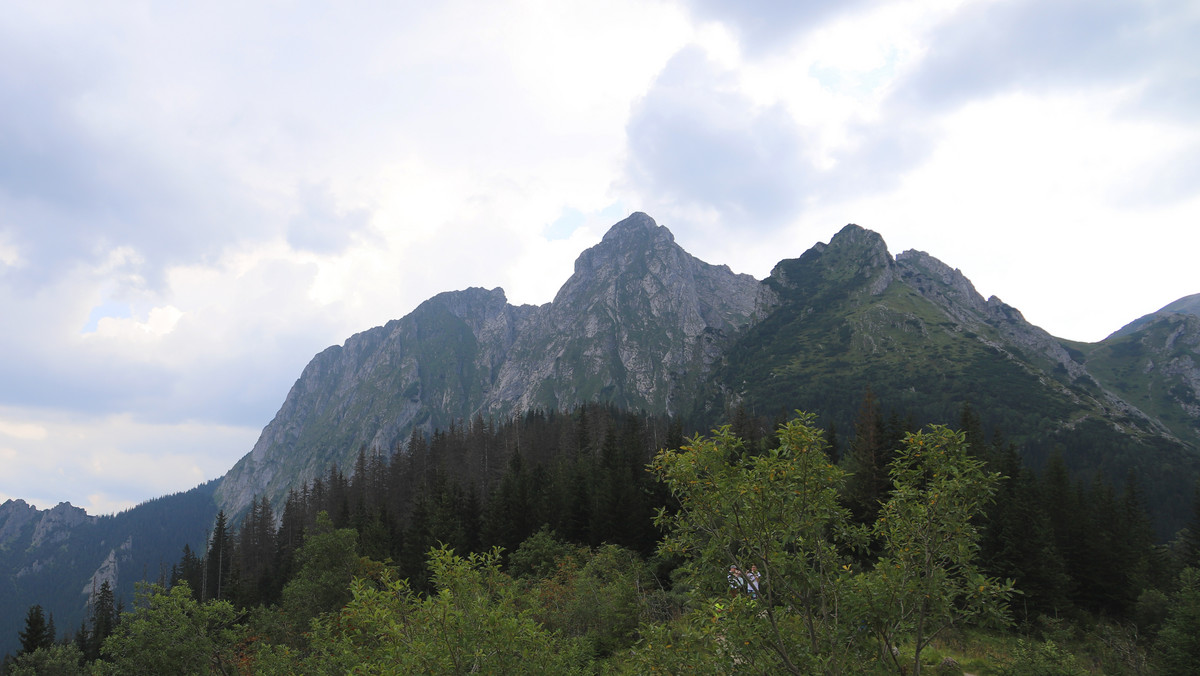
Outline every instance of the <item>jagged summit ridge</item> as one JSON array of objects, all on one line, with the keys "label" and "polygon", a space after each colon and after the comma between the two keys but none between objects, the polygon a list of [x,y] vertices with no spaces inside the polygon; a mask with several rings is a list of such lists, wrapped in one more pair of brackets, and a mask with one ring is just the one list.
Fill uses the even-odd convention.
[{"label": "jagged summit ridge", "polygon": [[602,242],[623,242],[648,237],[663,238],[672,243],[674,242],[674,237],[668,228],[657,224],[653,218],[643,212],[634,212],[629,216],[610,227],[602,238]]},{"label": "jagged summit ridge", "polygon": [[1194,421],[1187,393],[1200,393],[1200,378],[1191,367],[1195,332],[1176,313],[1192,306],[1182,302],[1138,348],[1164,366],[1153,372],[1173,394],[1169,407],[1122,388],[1132,349],[1086,351],[1026,322],[1019,311],[993,296],[984,300],[964,274],[922,251],[906,251],[893,258],[880,234],[852,223],[797,257],[780,261],[763,282],[696,259],[677,244],[671,232],[640,211],[613,225],[600,242],[578,255],[573,272],[549,304],[512,306],[501,289],[474,288],[438,294],[404,317],[356,335],[314,357],[255,446],[220,482],[217,503],[233,516],[261,494],[280,504],[288,489],[322,474],[332,464],[350,468],[360,447],[387,451],[399,447],[414,430],[431,431],[480,416],[501,419],[533,409],[564,410],[589,401],[660,414],[715,417],[742,403],[767,415],[801,408],[849,416],[868,385],[905,406],[922,407],[933,419],[944,420],[964,401],[1003,410],[1008,419],[1029,422],[1042,438],[1095,420],[1122,434],[1194,444],[1200,432],[1158,422],[1177,408]]},{"label": "jagged summit ridge", "polygon": [[1185,503],[1200,465],[1200,295],[1179,299],[1123,334],[1092,345],[1060,340],[1030,323],[995,296],[984,299],[962,272],[919,250],[891,256],[881,235],[853,224],[795,258],[781,261],[763,283],[696,259],[679,247],[670,231],[639,212],[620,222],[576,261],[575,271],[549,304],[513,306],[500,288],[472,288],[437,294],[403,317],[349,337],[312,358],[252,450],[225,476],[158,506],[143,505],[110,519],[128,526],[95,528],[68,504],[45,512],[16,499],[0,504],[0,548],[14,555],[3,604],[25,608],[34,580],[64,576],[55,584],[73,598],[83,582],[133,574],[179,553],[179,545],[126,539],[136,523],[163,521],[158,513],[196,512],[192,542],[198,542],[219,505],[235,520],[250,500],[264,495],[279,505],[289,489],[326,472],[335,463],[347,472],[360,448],[397,449],[413,430],[431,431],[481,416],[501,420],[529,408],[566,409],[585,401],[603,401],[656,414],[681,414],[695,431],[728,421],[736,409],[768,417],[804,410],[825,417],[831,429],[850,430],[866,387],[896,412],[924,422],[953,422],[967,402],[1036,463],[1054,449],[1080,478],[1100,474],[1117,483],[1133,469],[1154,489],[1147,501],[1164,534],[1188,515],[1170,511]]},{"label": "jagged summit ridge", "polygon": [[492,410],[564,407],[578,402],[602,400],[629,407],[677,412],[680,389],[709,371],[719,345],[738,327],[745,325],[754,313],[760,291],[757,279],[699,261],[677,245],[669,230],[640,212],[613,226],[600,243],[579,255],[576,271],[514,345],[512,358],[501,370],[496,389],[486,405]]},{"label": "jagged summit ridge", "polygon": [[573,273],[551,303],[538,307],[509,305],[502,289],[471,289],[437,294],[405,317],[358,334],[318,354],[306,368],[252,450],[223,479],[216,496],[225,510],[235,515],[257,495],[270,495],[278,505],[289,487],[319,476],[332,462],[347,467],[361,446],[388,451],[407,438],[413,428],[429,431],[478,415],[505,417],[530,408],[561,409],[592,401],[605,401],[630,408],[676,412],[686,409],[732,336],[772,301],[756,279],[698,260],[679,247],[670,231],[640,211],[614,225],[598,244],[580,254]]},{"label": "jagged summit ridge", "polygon": [[1185,315],[1200,316],[1200,294],[1193,294],[1176,300],[1154,312],[1143,316],[1126,325],[1109,336],[1109,339],[1130,334],[1159,318],[1164,318],[1173,315]]}]

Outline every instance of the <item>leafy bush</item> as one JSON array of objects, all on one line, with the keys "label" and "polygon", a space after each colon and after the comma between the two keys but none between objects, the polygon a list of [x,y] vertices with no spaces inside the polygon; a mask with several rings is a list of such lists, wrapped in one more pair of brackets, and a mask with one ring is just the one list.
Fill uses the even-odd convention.
[{"label": "leafy bush", "polygon": [[406,673],[441,674],[569,674],[589,672],[590,663],[581,642],[548,632],[518,605],[519,586],[499,569],[499,550],[460,558],[447,548],[432,550],[429,563],[437,591],[429,596],[416,595],[405,581],[384,580],[382,585],[356,578],[351,586],[353,598],[338,614],[323,615],[314,621],[311,643],[313,654],[304,661],[301,673],[358,674]]},{"label": "leafy bush", "polygon": [[1159,635],[1156,646],[1160,656],[1162,673],[1169,675],[1195,674],[1200,663],[1200,569],[1186,567],[1180,576],[1181,587],[1172,597],[1172,603]]},{"label": "leafy bush", "polygon": [[1074,655],[1062,649],[1055,643],[1049,640],[1041,643],[1033,643],[1023,640],[1019,640],[1011,662],[1001,667],[998,673],[1002,676],[1087,676],[1087,672],[1077,661]]}]

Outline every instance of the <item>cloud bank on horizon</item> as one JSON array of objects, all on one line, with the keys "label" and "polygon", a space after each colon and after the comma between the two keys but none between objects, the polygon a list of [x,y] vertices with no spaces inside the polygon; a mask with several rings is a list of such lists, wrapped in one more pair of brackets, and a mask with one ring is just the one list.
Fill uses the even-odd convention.
[{"label": "cloud bank on horizon", "polygon": [[0,11],[0,232],[0,500],[19,497],[45,508],[63,500],[103,514],[218,477],[251,447],[309,358],[327,345],[406,313],[434,293],[471,286],[504,287],[511,302],[546,303],[570,274],[574,258],[631,210],[651,213],[693,255],[762,278],[782,255],[795,256],[851,221],[882,233],[894,253],[916,247],[962,269],[984,295],[997,295],[1061,338],[1092,341],[1197,289],[1193,261],[1200,235],[1200,6],[1185,0],[988,0],[793,2],[700,0],[441,3],[291,3],[280,5],[139,3],[104,7],[53,2],[8,2]]}]

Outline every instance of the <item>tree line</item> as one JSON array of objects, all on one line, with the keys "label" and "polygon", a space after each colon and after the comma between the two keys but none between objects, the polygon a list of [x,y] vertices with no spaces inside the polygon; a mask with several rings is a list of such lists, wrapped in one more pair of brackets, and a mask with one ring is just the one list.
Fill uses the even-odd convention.
[{"label": "tree line", "polygon": [[[963,407],[957,427],[917,430],[897,413],[888,414],[868,390],[846,443],[834,428],[817,429],[812,418],[768,422],[739,409],[713,437],[687,437],[680,423],[593,404],[568,413],[533,411],[501,425],[481,418],[428,435],[417,432],[391,455],[362,451],[350,472],[337,468],[289,493],[280,510],[260,497],[235,527],[222,512],[202,553],[186,548],[169,575],[144,591],[140,605],[121,622],[81,627],[70,644],[92,671],[148,659],[144,645],[170,646],[150,634],[173,613],[185,613],[208,642],[195,648],[206,666],[193,673],[287,673],[284,664],[306,664],[307,673],[336,673],[369,654],[399,660],[397,644],[419,659],[424,631],[448,631],[398,617],[457,617],[462,651],[496,638],[466,635],[483,616],[505,626],[511,654],[497,646],[494,664],[520,664],[520,650],[533,651],[565,669],[683,669],[681,645],[713,665],[758,664],[764,673],[854,673],[852,665],[920,669],[922,651],[944,630],[988,619],[1014,622],[1020,632],[1043,636],[1064,621],[1083,625],[1100,621],[1141,633],[1126,642],[1143,657],[1161,636],[1188,636],[1178,601],[1197,590],[1187,570],[1200,564],[1200,504],[1191,524],[1170,543],[1155,543],[1135,475],[1119,489],[1101,481],[1071,482],[1060,457],[1034,473],[997,431],[985,432],[971,407]],[[734,563],[766,570],[763,599],[725,598],[725,568]],[[927,566],[930,542],[952,543],[940,568]],[[23,659],[48,646],[21,633]],[[1044,642],[1028,649],[1028,661],[1055,654]],[[727,529],[734,508],[744,509],[744,531]],[[393,645],[366,645],[367,636],[394,635]],[[744,635],[746,650],[730,650],[731,637]]]}]

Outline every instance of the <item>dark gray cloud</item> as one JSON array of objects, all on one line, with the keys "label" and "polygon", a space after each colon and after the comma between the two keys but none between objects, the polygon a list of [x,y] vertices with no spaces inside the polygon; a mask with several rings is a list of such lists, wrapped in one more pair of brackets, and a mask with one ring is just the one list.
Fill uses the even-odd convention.
[{"label": "dark gray cloud", "polygon": [[[969,4],[928,35],[928,55],[909,76],[897,84],[887,108],[910,119],[931,119],[969,103],[1012,92],[1073,94],[1097,88],[1122,97],[1115,114],[1131,120],[1146,120],[1188,125],[1200,121],[1200,7],[1185,0],[1148,0],[1140,3],[1120,0],[1023,0]],[[1150,166],[1131,169],[1123,191],[1112,198],[1127,206],[1171,203],[1192,196],[1200,187],[1200,147],[1191,142]]]},{"label": "dark gray cloud", "polygon": [[628,173],[638,190],[669,202],[705,206],[734,219],[775,226],[799,208],[805,185],[815,175],[806,155],[805,141],[800,129],[782,107],[759,108],[745,96],[721,89],[722,75],[699,48],[689,46],[671,59],[645,98],[635,107],[627,127],[630,155]]},{"label": "dark gray cloud", "polygon": [[[1020,0],[966,4],[925,35],[926,54],[891,90],[878,117],[846,126],[852,141],[832,157],[833,165],[818,170],[805,133],[782,108],[761,108],[722,81],[725,76],[696,46],[683,50],[671,60],[628,121],[629,177],[643,190],[669,202],[708,206],[730,223],[772,225],[785,222],[815,202],[862,197],[895,187],[906,173],[923,163],[938,145],[941,120],[966,104],[1013,92],[1070,94],[1098,86],[1111,93],[1124,88],[1130,99],[1118,112],[1135,119],[1166,119],[1187,122],[1200,119],[1200,23],[1200,11],[1181,0],[1152,0],[1134,3],[1109,0]],[[695,0],[689,4],[699,16],[721,20],[764,51],[784,46],[805,27],[829,20],[849,7],[832,3],[722,3]],[[1131,180],[1127,203],[1182,198],[1195,193],[1200,159],[1193,144],[1147,170],[1144,187]],[[858,10],[870,3],[852,3]]]},{"label": "dark gray cloud", "polygon": [[832,167],[819,169],[807,131],[781,106],[762,107],[726,86],[725,75],[698,47],[688,47],[671,59],[644,99],[635,107],[628,124],[629,162],[626,173],[639,191],[671,204],[699,205],[715,210],[726,223],[769,229],[787,223],[814,202],[857,197],[892,187],[904,172],[921,162],[933,149],[933,127],[905,106],[890,110],[887,122],[851,125],[850,132],[857,140],[835,156]]},{"label": "dark gray cloud", "polygon": [[174,375],[166,368],[150,364],[131,363],[127,360],[82,360],[69,355],[56,359],[48,355],[29,355],[26,349],[25,358],[0,360],[0,405],[27,406],[50,408],[60,407],[102,414],[111,414],[127,410],[131,403],[164,401],[171,392]]},{"label": "dark gray cloud", "polygon": [[894,188],[906,173],[926,160],[936,147],[937,137],[936,126],[919,114],[899,108],[891,111],[886,123],[860,123],[851,125],[850,131],[858,140],[848,148],[834,154],[835,164],[821,176],[821,181],[813,187],[814,193],[827,201],[851,200]]},{"label": "dark gray cloud", "polygon": [[913,74],[897,87],[897,99],[909,99],[917,107],[947,108],[1007,90],[1066,91],[1094,86],[1124,85],[1133,89],[1136,112],[1194,120],[1200,113],[1200,11],[1188,0],[1150,0],[1142,3],[1119,0],[1023,0],[969,4],[928,35],[928,55]]},{"label": "dark gray cloud", "polygon": [[795,37],[843,14],[874,4],[878,4],[878,0],[815,0],[811,1],[747,0],[732,3],[725,0],[686,0],[686,4],[698,18],[721,21],[737,34],[742,50],[751,54],[760,54],[788,44]]},{"label": "dark gray cloud", "polygon": [[[20,269],[7,271],[8,282],[38,287],[60,276],[64,267],[101,261],[116,247],[130,247],[138,253],[137,271],[153,284],[168,264],[208,259],[232,240],[257,236],[267,225],[265,219],[256,219],[252,201],[213,158],[196,150],[186,130],[163,124],[166,115],[152,104],[110,100],[125,95],[118,70],[105,72],[110,46],[86,43],[68,44],[53,37],[34,43],[10,25],[0,29],[0,107],[0,224],[25,260]],[[122,106],[120,121],[107,117],[111,104]]]},{"label": "dark gray cloud", "polygon": [[305,185],[299,190],[298,201],[302,210],[288,222],[287,239],[292,248],[316,253],[333,254],[342,252],[351,242],[355,234],[360,233],[368,226],[369,212],[364,209],[339,209],[336,198],[327,183]]}]

